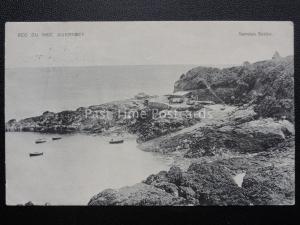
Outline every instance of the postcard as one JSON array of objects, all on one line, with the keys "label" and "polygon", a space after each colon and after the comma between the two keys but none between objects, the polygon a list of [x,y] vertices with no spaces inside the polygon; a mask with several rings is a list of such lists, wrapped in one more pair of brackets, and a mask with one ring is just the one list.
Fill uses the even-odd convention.
[{"label": "postcard", "polygon": [[295,127],[294,104],[294,32],[293,23],[288,21],[161,21],[135,22],[7,22],[5,28],[5,131],[6,205],[81,205],[104,206],[110,205],[165,206],[295,205]]}]

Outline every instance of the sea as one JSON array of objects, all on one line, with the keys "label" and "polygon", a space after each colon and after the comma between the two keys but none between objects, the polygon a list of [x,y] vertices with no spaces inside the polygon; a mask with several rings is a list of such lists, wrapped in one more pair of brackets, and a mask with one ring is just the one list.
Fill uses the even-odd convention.
[{"label": "sea", "polygon": [[[145,152],[137,148],[137,144],[134,138],[126,139],[123,144],[109,144],[109,137],[75,134],[61,135],[62,139],[52,142],[53,135],[28,132],[6,132],[5,136],[6,200],[7,205],[23,204],[29,201],[39,205],[49,204],[54,205],[86,205],[92,196],[108,188],[118,188],[140,182],[150,175],[169,168],[173,162],[171,158],[157,153]],[[98,105],[107,102],[129,98],[140,92],[144,92],[151,95],[160,95],[173,92],[174,82],[179,79],[180,75],[195,67],[190,65],[164,65],[160,66],[110,66],[76,67],[30,68],[5,69],[5,121],[12,119],[19,119],[40,115],[45,111],[58,112],[64,110],[73,110],[82,106]],[[31,152],[43,152],[43,156],[29,157]],[[39,138],[45,138],[47,142],[40,144],[35,144],[35,140]]]},{"label": "sea", "polygon": [[[137,144],[135,138],[129,138],[125,139],[123,144],[109,144],[109,137],[96,136],[81,134],[77,134],[59,135],[63,138],[55,141],[51,140],[54,135],[29,132],[8,132],[5,134],[6,142],[5,154],[6,174],[6,204],[11,205],[24,204],[30,201],[37,205],[42,205],[46,204],[55,205],[87,205],[92,196],[108,188],[119,188],[125,186],[133,185],[144,180],[151,174],[155,174],[162,170],[168,170],[173,162],[172,158],[163,155],[159,153],[145,152],[137,148]],[[45,138],[47,142],[35,145],[35,140],[39,138]],[[42,152],[44,155],[31,157],[28,155],[34,152]]]},{"label": "sea", "polygon": [[5,70],[5,120],[14,119],[20,119],[40,115],[45,111],[58,112],[65,110],[75,110],[79,107],[86,107],[92,105],[97,105],[111,101],[120,100],[131,98],[139,92],[144,92],[151,95],[162,95],[172,93],[174,88],[175,81],[179,79],[182,74],[196,66],[194,65],[141,65],[139,66],[102,66],[80,67],[55,67],[33,68],[9,68]]}]

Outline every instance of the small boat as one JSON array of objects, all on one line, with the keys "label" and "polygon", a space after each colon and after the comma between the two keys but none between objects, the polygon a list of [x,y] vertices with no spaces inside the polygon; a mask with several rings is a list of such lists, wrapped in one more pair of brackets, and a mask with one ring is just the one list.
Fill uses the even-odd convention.
[{"label": "small boat", "polygon": [[36,152],[32,153],[29,153],[29,155],[30,157],[43,155],[43,152]]},{"label": "small boat", "polygon": [[44,139],[38,139],[34,142],[37,144],[46,142],[46,140]]},{"label": "small boat", "polygon": [[56,140],[63,139],[61,137],[52,137],[52,140]]},{"label": "small boat", "polygon": [[113,139],[108,143],[113,144],[120,144],[124,142],[124,140],[113,140]]}]

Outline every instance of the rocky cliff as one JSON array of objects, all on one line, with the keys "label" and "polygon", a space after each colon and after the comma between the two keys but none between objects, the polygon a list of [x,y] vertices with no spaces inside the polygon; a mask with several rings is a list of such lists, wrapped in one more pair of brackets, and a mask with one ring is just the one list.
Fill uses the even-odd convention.
[{"label": "rocky cliff", "polygon": [[285,116],[290,120],[294,119],[293,113],[294,85],[294,56],[281,57],[276,51],[272,59],[253,63],[247,62],[240,66],[231,67],[222,69],[206,67],[197,67],[192,69],[185,74],[182,74],[179,80],[175,82],[174,91],[191,91],[198,96],[198,100],[211,100],[220,103],[223,101],[229,104],[235,104],[239,105],[247,103],[256,103],[266,107],[258,107],[257,110],[261,115],[266,117],[273,115],[278,117]]},{"label": "rocky cliff", "polygon": [[164,171],[151,175],[142,182],[133,186],[116,189],[107,189],[92,197],[88,204],[93,205],[250,205],[291,205],[295,203],[295,149],[294,106],[294,72],[293,55],[283,58],[276,52],[272,59],[254,63],[245,62],[240,66],[222,69],[203,67],[197,67],[182,75],[175,84],[174,91],[191,91],[198,96],[198,100],[211,100],[230,105],[216,105],[204,107],[211,113],[211,118],[205,118],[190,127],[141,143],[140,148],[146,151],[154,151],[172,155],[181,161],[187,162],[187,169],[175,166],[171,167],[169,171]]},{"label": "rocky cliff", "polygon": [[[144,182],[131,186],[115,190],[111,189],[105,190],[96,195],[90,200],[89,205],[263,205],[294,204],[295,194],[294,186],[295,182],[294,172],[295,152],[295,127],[289,120],[276,120],[272,118],[259,119],[251,107],[238,107],[228,106],[222,109],[216,105],[210,107],[213,118],[200,121],[194,125],[140,144],[140,148],[147,151],[154,151],[175,156],[179,162],[183,161],[185,164],[179,163],[179,167],[173,167],[168,171],[162,171],[157,174],[149,176]],[[187,163],[187,170],[181,169]]]},{"label": "rocky cliff", "polygon": [[42,115],[28,118],[18,121],[14,119],[9,120],[5,125],[5,131],[27,131],[53,133],[62,133],[81,132],[94,133],[127,132],[136,134],[138,138],[138,141],[145,141],[187,127],[195,123],[200,119],[191,118],[187,116],[176,117],[171,118],[167,117],[160,117],[156,114],[166,109],[167,105],[160,103],[150,101],[146,106],[143,100],[131,99],[126,100],[111,102],[99,105],[95,105],[87,107],[81,107],[75,110],[62,111],[57,113],[46,111]]},{"label": "rocky cliff", "polygon": [[130,118],[126,114],[126,112],[137,110],[144,107],[142,101],[125,100],[123,101],[117,101],[99,105],[95,105],[87,107],[81,107],[75,110],[62,111],[57,113],[46,111],[42,115],[28,118],[17,121],[14,119],[9,120],[5,125],[6,131],[30,131],[39,132],[58,133],[81,132],[86,132],[99,133],[113,127],[122,127],[124,124],[129,123]]}]

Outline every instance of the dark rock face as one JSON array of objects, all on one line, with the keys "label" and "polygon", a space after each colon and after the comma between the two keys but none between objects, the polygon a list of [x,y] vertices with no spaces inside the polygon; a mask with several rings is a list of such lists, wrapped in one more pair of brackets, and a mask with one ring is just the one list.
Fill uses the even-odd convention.
[{"label": "dark rock face", "polygon": [[[287,140],[294,135],[295,131],[292,123],[286,120],[281,120],[277,121],[270,118],[248,121],[253,116],[245,117],[237,120],[234,118],[224,123],[217,123],[210,126],[204,126],[190,132],[180,134],[164,140],[159,143],[160,147],[164,153],[170,153],[176,151],[178,146],[182,143],[188,143],[188,148],[185,148],[178,150],[184,152],[184,157],[189,158],[198,158],[204,156],[212,156],[220,154],[227,151],[237,153],[256,153],[266,151],[271,151],[272,147],[276,147]],[[243,113],[240,115],[248,115]]]},{"label": "dark rock face", "polygon": [[68,110],[56,113],[51,112],[47,111],[41,115],[36,117],[27,118],[19,121],[11,120],[6,123],[6,131],[32,131],[36,132],[59,133],[81,132],[85,132],[100,133],[104,130],[111,128],[109,127],[123,126],[127,127],[128,125],[133,119],[128,119],[124,116],[117,117],[119,110],[122,112],[132,111],[137,110],[143,107],[143,101],[125,101],[113,102],[95,106],[86,107],[81,107],[74,111]]},{"label": "dark rock face", "polygon": [[[154,106],[149,103],[150,106],[144,106],[143,101],[135,100],[125,100],[123,101],[113,102],[100,105],[96,105],[85,108],[86,107],[81,107],[74,111],[64,111],[57,113],[46,111],[40,116],[28,118],[19,121],[13,120],[8,121],[5,125],[6,131],[26,131],[52,133],[69,133],[76,132],[97,133],[101,133],[113,128],[118,128],[127,132],[137,134],[138,138],[137,142],[141,142],[155,138],[194,124],[200,119],[196,118],[183,117],[175,118],[162,118],[153,116],[153,110],[157,110],[160,111],[166,109],[160,104],[155,102]],[[145,113],[146,117],[142,117],[140,113]]]},{"label": "dark rock face", "polygon": [[199,201],[196,198],[196,192],[190,187],[183,186],[179,186],[179,196],[183,197],[183,198],[187,199],[187,203],[188,202],[192,205],[199,205]]},{"label": "dark rock face", "polygon": [[8,121],[5,125],[5,130],[8,131],[14,131],[16,129],[17,123],[16,119],[12,119]]},{"label": "dark rock face", "polygon": [[154,184],[164,182],[169,182],[169,179],[167,175],[168,173],[165,171],[160,171],[159,173],[155,175],[153,174],[147,177],[147,179],[143,182],[145,183],[151,185],[149,184]]},{"label": "dark rock face", "polygon": [[118,190],[107,189],[92,198],[88,204],[89,205],[126,205],[145,206],[158,205],[156,206],[162,205],[160,206],[167,205],[185,205],[185,202],[183,198],[177,197],[171,194],[153,186],[141,183],[129,187],[125,187]]},{"label": "dark rock face", "polygon": [[[270,148],[276,146],[280,143],[284,141],[287,136],[288,138],[291,134],[287,133],[285,136],[283,132],[286,127],[276,128],[277,123],[272,121],[272,122],[275,127],[265,132],[257,127],[253,130],[244,124],[242,126],[232,127],[229,126],[218,129],[213,129],[209,128],[205,129],[201,129],[203,136],[192,141],[189,149],[185,156],[186,157],[192,158],[204,156],[211,156],[217,154],[221,150],[228,150],[233,152],[248,153],[253,153],[265,151]],[[263,123],[263,121],[259,121],[259,123]]]},{"label": "dark rock face", "polygon": [[178,188],[175,184],[167,182],[160,182],[162,183],[158,183],[153,186],[163,190],[168,193],[172,194],[174,196],[178,197]]},{"label": "dark rock face", "polygon": [[182,172],[180,168],[176,166],[172,166],[169,171],[168,170],[167,176],[171,183],[173,183],[177,185],[181,185],[180,184],[182,180]]},{"label": "dark rock face", "polygon": [[134,132],[132,133],[136,133],[138,134],[138,138],[137,140],[139,143],[147,141],[167,134],[172,132],[177,131],[185,127],[188,127],[195,124],[196,123],[201,119],[197,118],[190,118],[187,116],[174,117],[174,118],[163,117],[153,116],[153,112],[152,109],[159,110],[158,108],[152,108],[148,107],[144,109],[144,112],[147,112],[147,117],[142,118],[142,117],[136,119],[135,123],[132,123],[129,129]]},{"label": "dark rock face", "polygon": [[250,201],[245,197],[243,191],[233,182],[231,171],[227,169],[223,166],[219,166],[218,164],[200,164],[195,163],[190,166],[187,172],[184,177],[183,186],[191,187],[195,193],[195,197],[199,202],[200,205],[249,205]]},{"label": "dark rock face", "polygon": [[[272,59],[258,62],[251,64],[247,62],[243,66],[239,66],[221,69],[205,67],[196,67],[181,76],[174,86],[174,91],[192,91],[194,95],[197,95],[199,100],[211,100],[216,102],[220,102],[219,98],[227,104],[235,104],[240,105],[251,102],[260,105],[257,109],[260,116],[266,117],[275,116],[277,117],[286,116],[288,120],[293,121],[294,117],[293,113],[294,85],[294,60],[293,56],[281,57],[276,52]],[[269,106],[261,111],[258,110],[270,102]],[[272,101],[267,98],[272,98]]]}]

